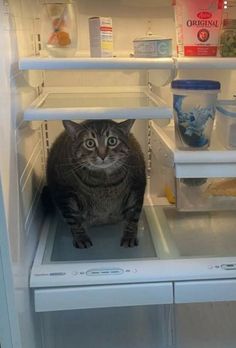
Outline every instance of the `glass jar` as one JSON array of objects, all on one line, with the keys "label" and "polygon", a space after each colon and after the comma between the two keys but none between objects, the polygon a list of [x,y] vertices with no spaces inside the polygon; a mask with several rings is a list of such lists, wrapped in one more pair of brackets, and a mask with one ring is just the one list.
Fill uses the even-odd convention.
[{"label": "glass jar", "polygon": [[52,0],[43,4],[41,20],[41,38],[42,48],[48,52],[49,56],[58,57],[69,57],[74,56],[77,50],[77,16],[75,4],[68,0],[59,0],[55,1]]},{"label": "glass jar", "polygon": [[236,55],[236,19],[224,19],[223,24],[223,26],[220,39],[220,55],[223,57],[235,57]]}]

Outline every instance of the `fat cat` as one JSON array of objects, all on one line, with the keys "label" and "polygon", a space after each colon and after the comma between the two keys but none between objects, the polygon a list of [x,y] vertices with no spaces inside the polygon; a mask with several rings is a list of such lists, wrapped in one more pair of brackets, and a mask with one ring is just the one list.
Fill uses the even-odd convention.
[{"label": "fat cat", "polygon": [[142,207],[146,181],[144,157],[139,144],[130,131],[135,120],[128,120],[118,123],[111,120],[87,120],[81,123],[77,123],[68,120],[63,122],[65,130],[55,141],[49,154],[47,165],[47,178],[48,188],[53,201],[70,227],[72,233],[74,246],[78,248],[88,248],[92,246],[92,242],[87,233],[88,227],[103,224],[111,224],[123,221],[123,234],[120,245],[126,247],[133,247],[138,245],[137,228]]}]

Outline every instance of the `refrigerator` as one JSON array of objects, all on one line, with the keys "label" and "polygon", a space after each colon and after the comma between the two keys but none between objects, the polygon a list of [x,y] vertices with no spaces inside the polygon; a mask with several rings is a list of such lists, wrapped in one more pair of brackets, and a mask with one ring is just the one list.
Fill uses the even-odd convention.
[{"label": "refrigerator", "polygon": [[[236,58],[210,57],[178,57],[176,51],[176,28],[173,5],[168,0],[76,0],[78,43],[76,55],[72,57],[49,57],[43,47],[41,31],[43,0],[0,0],[0,194],[0,348],[105,348],[155,348],[234,348],[236,344],[236,271],[235,195],[213,196],[207,193],[207,186],[220,180],[233,179],[236,175],[236,151],[222,146],[214,127],[210,148],[205,151],[185,151],[176,149],[173,116],[171,82],[175,79],[201,79],[216,80],[221,83],[220,99],[233,100],[235,96]],[[91,233],[94,239],[94,247],[83,250],[74,248],[69,228],[58,215],[46,216],[41,200],[41,193],[46,182],[45,173],[48,154],[54,141],[63,129],[62,120],[109,119],[117,120],[136,119],[132,131],[140,144],[145,157],[147,172],[147,187],[138,231],[139,246],[135,248],[120,248],[119,243],[121,235],[119,226],[95,228]],[[113,57],[90,57],[89,17],[112,17],[113,35]],[[133,41],[150,33],[173,40],[173,55],[165,58],[134,58]],[[225,1],[225,18],[235,18],[236,13],[234,1]],[[193,182],[203,178],[203,185],[186,185],[186,180]]]}]

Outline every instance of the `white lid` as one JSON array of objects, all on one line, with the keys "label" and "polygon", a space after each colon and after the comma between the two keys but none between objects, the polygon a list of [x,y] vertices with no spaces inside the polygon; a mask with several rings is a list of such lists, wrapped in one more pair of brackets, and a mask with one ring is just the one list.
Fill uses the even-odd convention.
[{"label": "white lid", "polygon": [[171,40],[170,38],[166,38],[155,35],[151,35],[147,36],[134,39],[134,41],[149,41],[164,40]]}]

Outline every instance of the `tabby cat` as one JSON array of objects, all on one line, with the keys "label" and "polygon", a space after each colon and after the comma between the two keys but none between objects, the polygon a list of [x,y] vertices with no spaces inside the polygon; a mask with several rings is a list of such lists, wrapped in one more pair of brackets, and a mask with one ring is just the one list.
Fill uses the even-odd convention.
[{"label": "tabby cat", "polygon": [[120,246],[129,247],[138,246],[137,227],[142,207],[146,182],[144,158],[140,147],[134,136],[129,132],[135,120],[128,120],[118,123],[111,120],[87,120],[81,123],[76,123],[72,121],[63,121],[65,130],[56,140],[52,146],[47,163],[47,181],[51,197],[66,221],[70,226],[73,237],[73,245],[78,248],[87,248],[93,245],[87,233],[88,227],[101,224],[111,224],[123,221],[124,228]]}]

